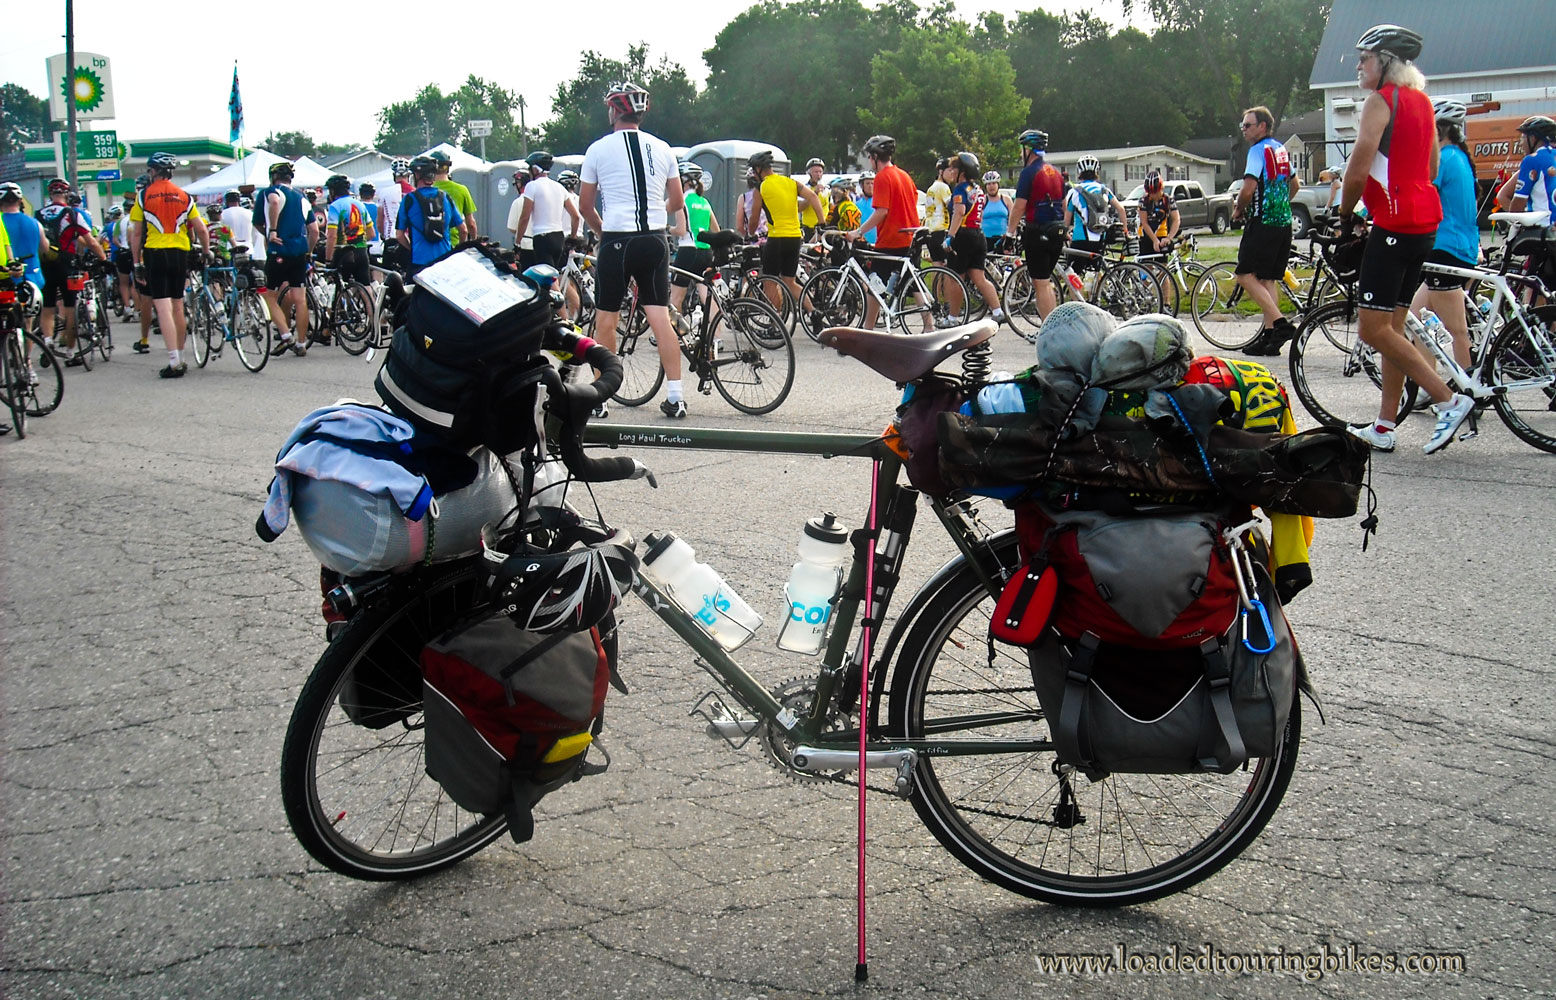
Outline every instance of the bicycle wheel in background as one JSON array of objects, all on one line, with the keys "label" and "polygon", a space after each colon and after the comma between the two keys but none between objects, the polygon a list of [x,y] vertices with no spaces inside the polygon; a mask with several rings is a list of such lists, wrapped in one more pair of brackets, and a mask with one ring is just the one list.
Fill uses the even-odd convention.
[{"label": "bicycle wheel in background", "polygon": [[83,293],[75,307],[76,340],[73,350],[67,353],[61,348],[60,356],[62,361],[79,360],[81,367],[90,372],[94,364],[95,339],[98,333],[94,311],[87,295]]},{"label": "bicycle wheel in background", "polygon": [[839,268],[832,267],[818,270],[802,288],[801,302],[809,302],[809,312],[800,318],[800,323],[811,340],[818,340],[821,331],[830,327],[858,327],[864,318],[866,292],[856,276]]},{"label": "bicycle wheel in background", "polygon": [[1147,268],[1133,261],[1108,265],[1099,280],[1093,299],[1094,303],[1121,321],[1147,313],[1162,312],[1162,293],[1155,277]]},{"label": "bicycle wheel in background", "polygon": [[479,816],[462,810],[425,773],[419,652],[428,641],[457,622],[477,601],[478,569],[463,565],[397,590],[359,612],[323,653],[297,699],[282,747],[281,791],[288,822],[303,847],[319,862],[341,874],[372,881],[410,879],[443,869],[487,846],[507,828],[503,815]]},{"label": "bicycle wheel in background", "polygon": [[[1300,705],[1294,699],[1283,742],[1273,757],[1257,759],[1231,774],[1111,774],[1095,782],[1059,764],[1052,750],[920,757],[911,800],[921,819],[948,851],[977,874],[1015,893],[1063,905],[1118,906],[1143,902],[1189,888],[1231,862],[1255,839],[1278,807],[1293,774],[1300,735]],[[947,580],[910,627],[891,682],[890,728],[898,737],[998,741],[1050,740],[1049,727],[1033,689],[1029,662],[1023,650],[986,641],[995,598],[966,565]],[[1005,560],[1017,560],[1013,535],[995,543]]]},{"label": "bicycle wheel in background", "polygon": [[1526,319],[1534,329],[1532,335],[1515,322],[1507,322],[1487,347],[1486,382],[1506,390],[1494,397],[1493,403],[1500,418],[1518,438],[1546,452],[1556,452],[1556,305],[1525,310]]},{"label": "bicycle wheel in background", "polygon": [[25,439],[27,431],[28,407],[30,393],[28,367],[15,335],[10,329],[4,332],[3,359],[4,382],[0,387],[4,394],[11,421],[12,429],[19,439]]},{"label": "bicycle wheel in background", "polygon": [[627,406],[641,406],[654,398],[664,380],[664,373],[653,334],[642,311],[634,305],[617,331],[617,353],[623,368],[622,383],[612,398],[617,402]]},{"label": "bicycle wheel in background", "polygon": [[111,360],[113,349],[113,343],[111,319],[109,312],[106,308],[104,296],[98,295],[94,300],[97,323],[96,347],[100,357],[105,362]]},{"label": "bicycle wheel in background", "polygon": [[365,286],[356,282],[346,282],[335,306],[335,329],[342,348],[350,355],[359,356],[368,349],[374,328],[373,293]]},{"label": "bicycle wheel in background", "polygon": [[[1378,417],[1381,391],[1381,359],[1370,346],[1359,340],[1359,310],[1348,302],[1338,302],[1317,309],[1301,324],[1290,348],[1289,366],[1291,386],[1311,416],[1323,425],[1339,428],[1367,425]],[[1412,410],[1417,387],[1407,382],[1396,421],[1403,422]]]},{"label": "bicycle wheel in background", "polygon": [[1197,280],[1190,295],[1190,311],[1196,329],[1212,346],[1229,351],[1238,351],[1252,343],[1262,329],[1263,321],[1259,310],[1236,279],[1233,262],[1222,262],[1208,268]]},{"label": "bicycle wheel in background", "polygon": [[713,360],[713,380],[716,390],[735,408],[748,414],[759,415],[771,412],[787,398],[794,380],[795,360],[792,342],[778,314],[767,303],[751,299],[732,299],[717,319],[712,330],[716,349]]},{"label": "bicycle wheel in background", "polygon": [[1159,261],[1141,261],[1141,265],[1149,271],[1158,286],[1162,306],[1161,312],[1176,317],[1180,311],[1179,292],[1173,273],[1167,266]]},{"label": "bicycle wheel in background", "polygon": [[256,373],[263,369],[268,361],[272,344],[272,329],[264,303],[257,293],[250,288],[239,292],[231,321],[235,348],[242,364],[251,372]]},{"label": "bicycle wheel in background", "polygon": [[756,299],[770,306],[778,313],[786,331],[792,332],[799,316],[799,310],[792,293],[785,282],[776,275],[746,275],[735,297]]},{"label": "bicycle wheel in background", "polygon": [[36,380],[29,380],[24,392],[27,413],[32,416],[44,416],[54,411],[61,402],[64,390],[63,360],[48,349],[37,334],[29,331],[25,335],[30,345],[34,372]]},{"label": "bicycle wheel in background", "polygon": [[1038,310],[1033,283],[1025,266],[1019,266],[1013,270],[1004,282],[1001,291],[1002,308],[1008,318],[1011,330],[1029,342],[1035,342],[1042,323],[1042,318]]},{"label": "bicycle wheel in background", "polygon": [[929,315],[931,328],[947,328],[968,322],[968,289],[955,272],[943,265],[931,265],[918,271],[918,276],[928,296],[928,302],[920,303],[917,297],[917,284],[910,281],[899,281],[893,296],[891,315],[893,327],[900,333],[922,333],[925,315]]},{"label": "bicycle wheel in background", "polygon": [[187,327],[186,346],[192,351],[198,368],[205,368],[210,356],[214,329],[216,323],[207,294],[202,290],[185,300]]}]

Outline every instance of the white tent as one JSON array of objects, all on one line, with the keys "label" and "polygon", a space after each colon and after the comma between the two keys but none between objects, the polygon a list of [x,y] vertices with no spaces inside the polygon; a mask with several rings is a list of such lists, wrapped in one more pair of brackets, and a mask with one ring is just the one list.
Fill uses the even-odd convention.
[{"label": "white tent", "polygon": [[[436,150],[445,152],[450,156],[454,170],[462,167],[480,170],[489,164],[476,155],[468,153],[449,143],[441,143],[417,155],[428,155]],[[392,182],[393,178],[391,170],[385,169],[355,179],[355,183],[371,183],[380,188]]]},{"label": "white tent", "polygon": [[307,156],[302,156],[294,162],[294,177],[292,183],[293,188],[304,188],[323,187],[327,179],[337,172],[321,164]]},{"label": "white tent", "polygon": [[271,164],[281,162],[284,158],[264,150],[256,149],[240,160],[228,165],[211,175],[187,186],[185,190],[194,197],[220,194],[230,189],[235,189],[248,185],[263,187],[269,183],[268,170]]}]

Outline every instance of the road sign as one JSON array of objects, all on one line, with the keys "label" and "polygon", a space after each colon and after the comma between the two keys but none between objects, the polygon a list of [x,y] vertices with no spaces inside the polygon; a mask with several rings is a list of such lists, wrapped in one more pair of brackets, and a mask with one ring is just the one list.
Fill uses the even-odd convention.
[{"label": "road sign", "polygon": [[74,55],[75,66],[73,72],[67,72],[65,54],[59,54],[48,58],[46,62],[49,85],[50,117],[56,121],[66,121],[68,116],[67,98],[74,96],[77,120],[98,119],[111,119],[115,117],[109,58],[98,54],[76,51]]},{"label": "road sign", "polygon": [[[76,135],[76,146],[78,178],[83,179],[119,179],[121,146],[115,130],[78,131]],[[66,131],[55,132],[56,161],[61,164],[60,173],[64,173]],[[105,172],[110,172],[115,176],[108,178],[100,175]]]},{"label": "road sign", "polygon": [[469,120],[468,123],[470,137],[474,138],[490,136],[493,132],[493,120]]}]

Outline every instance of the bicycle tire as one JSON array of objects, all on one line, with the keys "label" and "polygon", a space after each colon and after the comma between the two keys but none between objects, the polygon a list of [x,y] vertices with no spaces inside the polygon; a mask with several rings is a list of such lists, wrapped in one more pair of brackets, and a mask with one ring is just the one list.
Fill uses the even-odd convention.
[{"label": "bicycle tire", "polygon": [[655,338],[644,313],[635,306],[627,317],[625,328],[617,327],[617,354],[623,366],[622,383],[612,398],[622,405],[635,407],[643,405],[655,398],[665,377]]},{"label": "bicycle tire", "polygon": [[73,350],[66,354],[62,350],[60,356],[67,361],[79,361],[82,368],[86,371],[90,371],[94,368],[93,356],[95,349],[95,321],[89,301],[78,300],[75,310],[75,342]]},{"label": "bicycle tire", "polygon": [[1223,262],[1210,266],[1196,281],[1190,295],[1190,312],[1196,329],[1203,338],[1216,348],[1229,351],[1239,351],[1253,342],[1262,329],[1263,322],[1256,306],[1248,300],[1244,289],[1237,283],[1233,262]]},{"label": "bicycle tire", "polygon": [[[1371,424],[1378,416],[1381,390],[1381,368],[1379,356],[1358,337],[1359,309],[1344,300],[1318,308],[1299,326],[1289,352],[1290,384],[1310,415],[1322,425],[1341,428]],[[1413,407],[1416,387],[1407,381],[1396,422],[1404,422]]]},{"label": "bicycle tire", "polygon": [[[956,273],[944,265],[931,265],[918,270],[918,278],[923,284],[929,300],[927,306],[919,304],[915,295],[916,283],[899,281],[891,300],[891,323],[899,333],[918,333],[922,327],[921,321],[910,328],[909,317],[922,317],[926,311],[930,314],[932,328],[946,328],[966,323],[968,315],[968,289]],[[955,305],[960,300],[960,309]]]},{"label": "bicycle tire", "polygon": [[801,289],[801,302],[809,302],[812,308],[802,319],[802,326],[811,340],[819,342],[819,332],[830,327],[859,327],[865,313],[865,290],[856,276],[837,267],[828,267],[816,271]]},{"label": "bicycle tire", "polygon": [[265,306],[258,293],[251,289],[246,289],[238,293],[231,322],[234,346],[240,361],[249,372],[257,373],[263,369],[268,362],[272,345],[272,329]]},{"label": "bicycle tire", "polygon": [[372,305],[372,293],[368,287],[354,281],[344,283],[334,306],[338,323],[336,332],[343,350],[353,356],[361,356],[369,347],[374,328],[374,311]]},{"label": "bicycle tire", "polygon": [[747,298],[730,300],[720,314],[711,332],[716,350],[712,360],[712,376],[715,389],[736,409],[751,415],[762,415],[773,411],[787,399],[794,382],[795,359],[792,341],[777,312],[765,302]]},{"label": "bicycle tire", "polygon": [[1556,339],[1556,307],[1547,306],[1524,311],[1527,322],[1535,328],[1532,336],[1515,322],[1506,322],[1490,343],[1485,369],[1489,374],[1489,384],[1504,390],[1492,399],[1498,415],[1514,435],[1532,446],[1556,454]]},{"label": "bicycle tire", "polygon": [[1151,274],[1157,284],[1162,305],[1161,312],[1177,317],[1180,306],[1179,289],[1172,273],[1165,264],[1155,261],[1140,262]]},{"label": "bicycle tire", "polygon": [[211,314],[208,300],[203,288],[186,301],[186,346],[193,352],[197,367],[204,369],[210,359],[214,318]]},{"label": "bicycle tire", "polygon": [[1121,322],[1142,314],[1162,312],[1162,292],[1157,280],[1150,270],[1137,262],[1121,262],[1107,265],[1098,281],[1093,297],[1093,303],[1108,312]]},{"label": "bicycle tire", "polygon": [[33,348],[33,355],[36,361],[34,368],[38,380],[36,385],[29,384],[23,394],[28,403],[26,410],[29,415],[35,417],[46,416],[58,408],[63,396],[65,380],[61,359],[48,349],[38,334],[28,331],[25,335]]},{"label": "bicycle tire", "polygon": [[289,825],[305,850],[320,863],[341,874],[369,881],[405,880],[442,870],[481,850],[506,831],[506,818],[500,814],[477,816],[460,809],[425,772],[420,723],[420,689],[399,708],[411,714],[376,730],[352,723],[339,701],[362,664],[394,663],[410,676],[420,677],[419,650],[476,605],[479,568],[468,563],[405,583],[358,613],[322,654],[297,698],[283,743],[280,777],[282,799]]},{"label": "bicycle tire", "polygon": [[1034,287],[1027,268],[1023,265],[1015,268],[1007,277],[1001,287],[1001,306],[1008,319],[1011,330],[1030,343],[1035,343],[1042,324],[1042,318],[1038,310]]},{"label": "bicycle tire", "polygon": [[3,364],[4,374],[4,390],[7,407],[11,417],[12,430],[17,436],[18,440],[25,439],[27,432],[27,420],[29,415],[27,405],[30,389],[28,382],[28,367],[23,353],[18,346],[14,330],[6,330],[5,335]]},{"label": "bicycle tire", "polygon": [[[1258,836],[1280,804],[1294,770],[1300,736],[1300,706],[1294,698],[1282,745],[1273,757],[1250,761],[1247,769],[1227,774],[1111,774],[1099,781],[1060,781],[1052,751],[981,755],[920,756],[911,800],[922,821],[954,857],[983,878],[1021,895],[1061,905],[1109,907],[1142,903],[1183,890],[1209,877],[1233,860]],[[988,624],[996,599],[967,565],[947,580],[910,626],[891,684],[891,734],[906,738],[959,736],[970,739],[1048,739],[1048,727],[1033,689],[1028,659],[1018,648],[988,644]],[[1014,537],[1006,536],[1004,549],[1014,559]],[[1075,823],[1069,802],[1085,819]]]},{"label": "bicycle tire", "polygon": [[[783,280],[775,275],[760,274],[758,275],[747,275],[741,284],[736,297],[755,299],[773,307],[782,321],[784,329],[792,334],[799,315],[799,308],[795,301],[793,294]],[[772,300],[776,289],[779,305],[773,306]]]},{"label": "bicycle tire", "polygon": [[99,331],[96,345],[100,358],[105,362],[110,361],[114,347],[113,342],[111,321],[101,299],[97,303],[99,318]]}]

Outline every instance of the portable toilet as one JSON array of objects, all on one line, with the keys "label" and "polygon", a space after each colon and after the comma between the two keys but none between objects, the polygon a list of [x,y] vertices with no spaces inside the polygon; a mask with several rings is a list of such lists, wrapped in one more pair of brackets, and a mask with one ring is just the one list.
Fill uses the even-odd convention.
[{"label": "portable toilet", "polygon": [[720,228],[733,228],[737,201],[747,190],[745,180],[748,158],[760,150],[772,150],[774,157],[773,171],[782,174],[789,173],[790,163],[787,154],[775,144],[739,139],[727,139],[696,145],[689,150],[684,158],[700,166],[703,171],[704,195],[712,207],[719,221]]},{"label": "portable toilet", "polygon": [[505,246],[511,247],[513,243],[512,233],[508,230],[507,223],[512,205],[518,199],[519,191],[512,178],[515,172],[521,169],[527,170],[528,166],[523,160],[503,160],[491,164],[485,178],[486,195],[490,213],[484,213],[480,228],[481,232]]},{"label": "portable toilet", "polygon": [[466,186],[469,190],[476,207],[478,232],[489,235],[495,232],[500,240],[504,232],[503,227],[506,217],[506,205],[502,210],[504,214],[494,220],[493,203],[489,197],[488,182],[491,164],[479,160],[479,165],[464,165],[456,163],[450,171],[449,178]]}]

